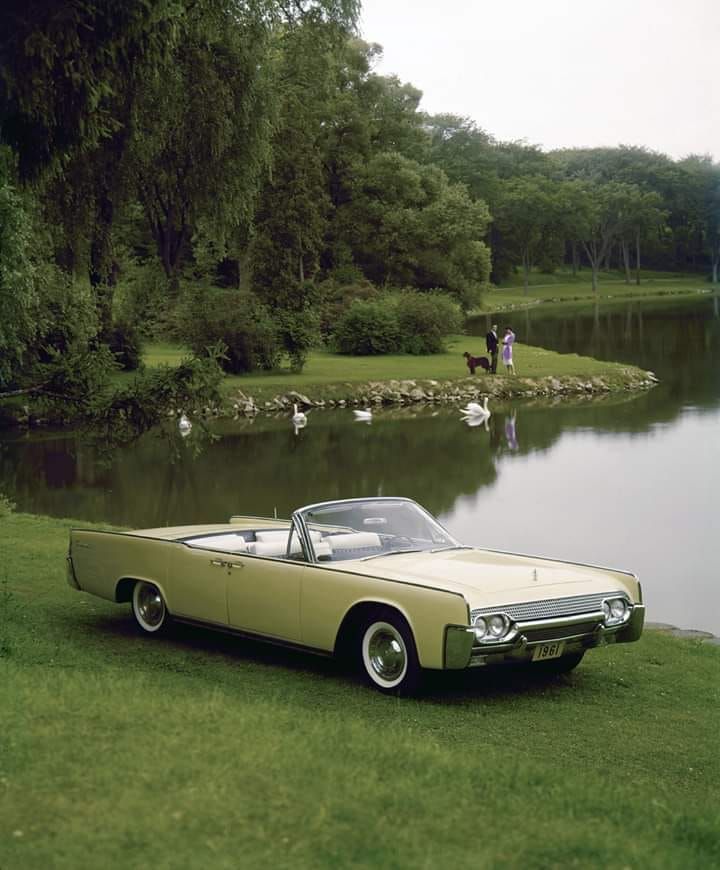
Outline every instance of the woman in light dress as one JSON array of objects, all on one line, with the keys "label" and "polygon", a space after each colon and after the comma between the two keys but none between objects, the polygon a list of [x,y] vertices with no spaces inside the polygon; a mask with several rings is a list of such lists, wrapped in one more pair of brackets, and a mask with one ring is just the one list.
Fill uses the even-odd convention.
[{"label": "woman in light dress", "polygon": [[513,344],[515,340],[515,335],[510,327],[508,326],[505,331],[503,342],[502,359],[508,374],[515,374],[515,370],[513,362]]}]

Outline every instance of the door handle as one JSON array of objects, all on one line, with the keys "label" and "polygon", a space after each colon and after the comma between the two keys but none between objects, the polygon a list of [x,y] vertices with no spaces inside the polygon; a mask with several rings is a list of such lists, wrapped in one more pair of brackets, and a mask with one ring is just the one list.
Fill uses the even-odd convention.
[{"label": "door handle", "polygon": [[227,565],[228,569],[240,569],[244,568],[244,564],[242,563],[236,563],[228,562]]},{"label": "door handle", "polygon": [[220,567],[224,567],[225,563],[221,560],[216,560],[214,559],[209,561],[212,566]]},{"label": "door handle", "polygon": [[243,563],[237,563],[221,560],[213,559],[209,561],[212,566],[221,567],[227,568],[229,572],[233,568],[237,569],[241,569],[244,567]]}]

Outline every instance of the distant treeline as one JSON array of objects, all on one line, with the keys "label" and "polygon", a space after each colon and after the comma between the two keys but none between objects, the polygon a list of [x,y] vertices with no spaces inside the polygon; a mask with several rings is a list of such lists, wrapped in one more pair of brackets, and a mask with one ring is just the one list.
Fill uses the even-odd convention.
[{"label": "distant treeline", "polygon": [[[421,93],[411,85],[372,71],[381,49],[355,37],[358,0],[124,0],[68,0],[51,4],[8,0],[0,8],[0,362],[0,389],[21,388],[69,351],[103,342],[122,345],[129,332],[176,335],[205,312],[235,304],[234,316],[256,326],[240,326],[233,341],[248,342],[245,358],[277,360],[277,349],[286,351],[298,369],[318,339],[332,340],[334,327],[354,302],[376,304],[370,313],[383,319],[382,289],[443,292],[465,311],[476,304],[489,281],[499,282],[514,268],[552,270],[561,264],[589,267],[595,287],[601,270],[612,263],[640,281],[640,267],[704,271],[716,282],[720,255],[720,167],[702,154],[677,161],[644,149],[627,147],[546,152],[525,143],[497,141],[468,118],[420,112]],[[207,339],[222,338],[207,318]]]}]

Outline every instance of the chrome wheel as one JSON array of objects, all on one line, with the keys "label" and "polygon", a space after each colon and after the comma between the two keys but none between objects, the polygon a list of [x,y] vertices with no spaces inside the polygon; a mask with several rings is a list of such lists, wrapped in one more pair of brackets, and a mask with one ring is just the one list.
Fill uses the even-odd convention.
[{"label": "chrome wheel", "polygon": [[165,603],[160,590],[153,584],[142,582],[137,582],[133,590],[132,604],[134,617],[141,628],[145,631],[151,633],[159,631],[165,623],[167,615]]},{"label": "chrome wheel", "polygon": [[402,681],[407,671],[408,665],[408,654],[405,641],[399,630],[389,622],[377,621],[368,626],[364,633],[362,643],[362,656],[366,672],[372,681],[382,688],[389,689],[397,687]]}]

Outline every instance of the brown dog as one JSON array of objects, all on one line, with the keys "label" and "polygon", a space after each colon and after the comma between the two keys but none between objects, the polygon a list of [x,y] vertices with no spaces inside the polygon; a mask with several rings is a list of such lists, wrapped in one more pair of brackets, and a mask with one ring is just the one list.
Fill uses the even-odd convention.
[{"label": "brown dog", "polygon": [[488,372],[490,368],[490,364],[488,358],[484,356],[478,357],[472,356],[469,352],[465,352],[462,356],[466,359],[466,363],[471,374],[474,375],[477,367],[481,367],[486,372]]}]

